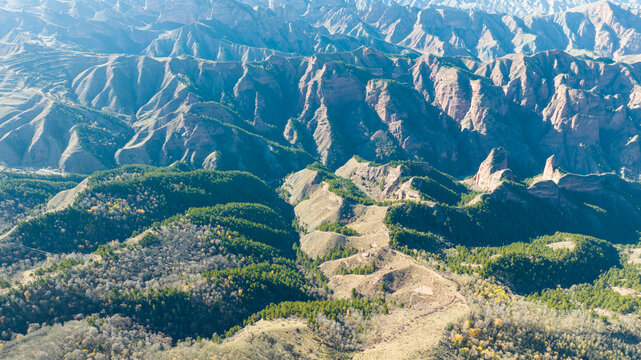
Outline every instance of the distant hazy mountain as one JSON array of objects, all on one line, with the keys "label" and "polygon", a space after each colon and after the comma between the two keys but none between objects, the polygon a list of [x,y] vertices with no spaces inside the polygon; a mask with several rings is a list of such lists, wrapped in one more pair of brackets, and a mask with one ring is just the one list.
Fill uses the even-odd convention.
[{"label": "distant hazy mountain", "polygon": [[[602,2],[602,0],[388,0],[395,1],[402,5],[407,5],[415,7],[424,8],[432,6],[445,6],[458,8],[496,13],[502,13],[520,16],[548,14],[563,12],[582,5],[598,2]],[[621,0],[612,2],[635,8],[641,7],[641,3],[637,0]]]},{"label": "distant hazy mountain", "polygon": [[178,6],[173,2],[159,1],[136,2],[123,0],[115,3],[86,1],[47,1],[28,3],[10,2],[0,6],[0,54],[13,51],[22,44],[32,44],[51,48],[110,54],[148,55],[155,57],[175,57],[184,55],[213,60],[263,60],[272,55],[306,55],[354,50],[361,46],[373,47],[386,53],[418,52],[443,56],[469,56],[483,60],[489,60],[512,53],[525,52],[531,53],[556,49],[614,58],[641,54],[641,19],[638,12],[606,2],[598,2],[553,15],[519,17],[450,8],[431,8],[423,9],[376,2],[361,9],[353,3],[318,1],[306,3],[289,2],[248,5],[234,0],[187,1]]},{"label": "distant hazy mountain", "polygon": [[641,18],[636,10],[629,10],[607,2],[599,2],[553,15],[519,17],[461,10],[452,8],[429,8],[424,10],[394,5],[389,6],[376,4],[356,13],[350,13],[343,8],[333,8],[314,18],[306,13],[305,18],[334,31],[360,38],[382,38],[389,42],[424,53],[448,56],[468,56],[485,60],[490,60],[507,54],[525,52],[529,53],[557,49],[608,57],[619,57],[639,54],[641,47]]}]

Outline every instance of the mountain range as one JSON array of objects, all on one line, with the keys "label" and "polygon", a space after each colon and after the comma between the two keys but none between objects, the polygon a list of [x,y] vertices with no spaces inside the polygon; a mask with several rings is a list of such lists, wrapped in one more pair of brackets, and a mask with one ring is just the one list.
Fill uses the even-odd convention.
[{"label": "mountain range", "polygon": [[[515,17],[452,9],[421,8],[374,4],[360,11],[356,5],[308,4],[304,13],[289,4],[280,10],[247,5],[231,0],[223,0],[174,8],[168,3],[125,3],[46,2],[19,12],[16,3],[5,3],[2,36],[0,140],[0,163],[9,168],[47,168],[84,173],[130,163],[166,165],[183,160],[195,167],[248,170],[272,180],[317,158],[331,166],[343,163],[353,155],[379,160],[410,159],[431,161],[456,174],[466,175],[475,169],[493,147],[504,146],[520,168],[514,170],[528,176],[539,170],[548,156],[557,154],[561,167],[579,173],[615,171],[637,179],[641,170],[638,138],[638,68],[633,61],[612,62],[619,57],[632,59],[639,53],[639,14],[603,1],[553,16]],[[184,13],[198,14],[197,18],[184,17]]]},{"label": "mountain range", "polygon": [[18,359],[626,359],[641,359],[641,5],[638,1],[298,0],[0,0],[0,359]]},{"label": "mountain range", "polygon": [[[493,0],[481,1],[459,0],[404,0],[396,2],[402,5],[406,5],[423,8],[433,6],[441,6],[452,7],[471,10],[478,10],[487,12],[511,14],[519,16],[532,15],[534,14],[539,15],[553,14],[569,10],[584,5],[596,2],[595,0],[535,0],[513,1],[499,1]],[[639,2],[632,0],[612,1],[612,2],[634,8],[639,8]]]}]

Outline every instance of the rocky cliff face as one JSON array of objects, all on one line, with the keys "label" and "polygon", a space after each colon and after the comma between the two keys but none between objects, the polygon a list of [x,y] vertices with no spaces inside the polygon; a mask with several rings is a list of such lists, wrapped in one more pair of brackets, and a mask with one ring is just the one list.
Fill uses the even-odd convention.
[{"label": "rocky cliff face", "polygon": [[[529,219],[522,219],[525,223],[535,218],[541,227],[560,227],[573,232],[589,233],[604,239],[615,239],[622,242],[635,241],[638,236],[635,227],[641,217],[640,203],[641,185],[638,181],[630,181],[614,173],[580,175],[566,172],[557,166],[555,155],[548,158],[542,175],[535,177],[532,181],[520,182],[514,178],[509,166],[512,156],[503,149],[499,148],[491,151],[487,158],[480,166],[476,175],[462,182],[472,189],[484,192],[466,205],[470,206],[482,201],[484,206],[499,212],[503,211],[503,221],[515,214],[523,215]],[[533,228],[529,225],[519,224],[524,228]]]},{"label": "rocky cliff face", "polygon": [[486,159],[481,164],[473,180],[476,187],[483,191],[493,191],[505,180],[513,180],[514,176],[508,166],[508,154],[504,148],[497,148],[492,150]]}]

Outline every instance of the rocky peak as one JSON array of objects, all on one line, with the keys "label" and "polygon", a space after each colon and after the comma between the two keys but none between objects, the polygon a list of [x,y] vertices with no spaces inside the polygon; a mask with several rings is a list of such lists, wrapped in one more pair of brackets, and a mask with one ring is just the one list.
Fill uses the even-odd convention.
[{"label": "rocky peak", "polygon": [[484,160],[481,164],[474,178],[474,182],[475,186],[482,190],[488,191],[492,191],[498,187],[505,179],[513,180],[514,176],[512,172],[508,167],[508,158],[507,151],[502,147],[492,149],[485,161]]},{"label": "rocky peak", "polygon": [[542,178],[542,180],[549,180],[554,181],[556,184],[563,175],[560,169],[557,164],[556,155],[551,155],[546,161],[546,162]]}]

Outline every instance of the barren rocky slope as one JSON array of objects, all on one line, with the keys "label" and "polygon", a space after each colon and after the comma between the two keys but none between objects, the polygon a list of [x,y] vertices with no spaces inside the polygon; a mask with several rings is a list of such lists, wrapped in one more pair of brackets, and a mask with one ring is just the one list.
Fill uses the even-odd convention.
[{"label": "barren rocky slope", "polygon": [[[426,56],[415,59],[388,56],[366,47],[352,52],[300,57],[274,57],[258,63],[216,62],[190,58],[158,59],[125,55],[108,57],[70,52],[57,52],[58,62],[45,61],[46,50],[35,46],[5,57],[2,73],[4,93],[0,145],[0,162],[9,167],[51,167],[73,172],[87,172],[129,163],[168,164],[181,160],[200,168],[246,169],[266,178],[276,178],[317,158],[331,166],[342,164],[354,154],[383,161],[404,158],[424,160],[454,174],[470,174],[493,148],[503,146],[514,160],[513,170],[524,176],[538,173],[549,156],[555,153],[560,167],[576,173],[615,172],[637,179],[641,170],[641,151],[637,139],[639,78],[641,70],[636,64],[612,63],[578,59],[558,50],[529,55],[512,55],[488,62]],[[45,86],[51,89],[47,94],[38,89]]]},{"label": "barren rocky slope", "polygon": [[[385,296],[397,303],[404,303],[404,308],[390,310],[389,314],[374,317],[364,337],[364,343],[355,358],[361,359],[412,358],[432,347],[438,342],[439,337],[433,335],[441,333],[449,321],[454,321],[467,312],[467,305],[458,290],[458,286],[409,256],[390,248],[389,231],[384,223],[387,206],[356,204],[328,191],[329,184],[321,179],[316,171],[307,169],[289,176],[282,187],[291,197],[298,220],[306,230],[301,239],[301,249],[311,258],[322,258],[337,248],[354,248],[358,250],[354,255],[342,259],[332,260],[321,263],[320,269],[329,280],[328,286],[336,299],[349,298],[354,291],[367,297]],[[389,167],[381,169],[373,169],[366,163],[358,163],[353,159],[336,173],[345,176],[355,167],[378,174],[370,178],[377,182],[387,177],[390,189],[401,187],[394,180],[394,170]],[[319,225],[331,222],[341,223],[355,233],[349,236],[318,230]],[[375,264],[375,270],[366,274],[350,274],[353,269]],[[378,199],[395,198],[390,194]],[[301,199],[296,195],[305,193],[305,198]],[[373,192],[366,192],[366,196],[373,196]],[[358,174],[353,178],[362,178]]]},{"label": "barren rocky slope", "polygon": [[[179,8],[164,2],[46,2],[37,7],[16,2],[5,2],[0,53],[0,163],[7,167],[48,168],[85,173],[131,163],[166,165],[182,160],[194,167],[248,170],[266,179],[277,179],[317,158],[332,167],[345,163],[353,154],[380,161],[411,159],[426,161],[458,176],[472,173],[492,148],[503,146],[515,161],[513,171],[520,175],[535,175],[549,156],[556,153],[559,166],[576,173],[615,172],[637,179],[641,171],[641,151],[637,140],[639,68],[636,64],[575,56],[579,52],[611,57],[636,56],[640,19],[637,12],[603,1],[552,16],[514,17],[450,9],[421,9],[376,3],[361,9],[350,3],[287,3],[285,8],[257,2],[254,7],[228,0],[214,2],[187,3]],[[102,41],[105,33],[114,34],[118,41]],[[438,57],[419,53],[473,57]]]}]

